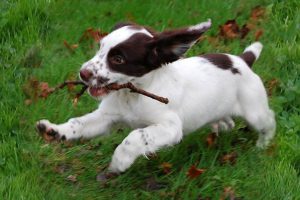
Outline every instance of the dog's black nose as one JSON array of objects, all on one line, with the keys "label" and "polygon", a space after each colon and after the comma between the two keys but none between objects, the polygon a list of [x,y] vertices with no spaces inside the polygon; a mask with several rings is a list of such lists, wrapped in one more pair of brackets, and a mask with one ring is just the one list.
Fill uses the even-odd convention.
[{"label": "dog's black nose", "polygon": [[84,81],[88,82],[90,78],[91,78],[93,74],[92,71],[90,71],[86,69],[82,69],[81,71],[80,69],[80,78]]}]

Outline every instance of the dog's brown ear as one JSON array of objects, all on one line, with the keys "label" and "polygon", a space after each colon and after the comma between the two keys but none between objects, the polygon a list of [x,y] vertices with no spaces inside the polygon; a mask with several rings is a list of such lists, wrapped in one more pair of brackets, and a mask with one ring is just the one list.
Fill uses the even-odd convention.
[{"label": "dog's brown ear", "polygon": [[155,64],[163,64],[167,63],[172,62],[179,59],[192,45],[196,43],[200,36],[211,27],[211,20],[209,19],[208,21],[186,28],[178,29],[170,31],[165,31],[159,34],[155,35],[153,39],[149,44],[151,51],[149,60],[155,61]]}]

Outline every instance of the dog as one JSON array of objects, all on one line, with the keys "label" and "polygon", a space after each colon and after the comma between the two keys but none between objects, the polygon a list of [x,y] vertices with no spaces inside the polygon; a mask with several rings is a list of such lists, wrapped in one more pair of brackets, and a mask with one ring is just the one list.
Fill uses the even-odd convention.
[{"label": "dog", "polygon": [[[257,60],[263,47],[260,42],[256,42],[247,47],[243,53],[239,56],[227,54],[208,54],[186,58],[182,57],[188,49],[195,44],[201,35],[211,27],[211,21],[209,20],[193,26],[158,33],[145,27],[129,23],[117,24],[111,33],[100,40],[100,49],[93,58],[83,64],[80,71],[79,76],[84,83],[89,86],[88,91],[91,96],[102,101],[97,110],[83,116],[73,118],[62,124],[55,124],[45,120],[38,121],[36,126],[39,133],[46,134],[56,140],[72,140],[82,138],[91,138],[108,133],[111,126],[119,121],[134,128],[115,150],[108,168],[110,172],[119,173],[123,172],[133,164],[137,157],[142,155],[146,156],[164,147],[175,145],[181,141],[183,136],[200,128],[209,123],[217,131],[222,127],[233,128],[234,124],[232,117],[238,116],[242,118],[258,132],[259,136],[256,145],[260,148],[266,147],[274,136],[276,125],[274,113],[269,107],[266,91],[260,78],[251,69],[252,64]],[[133,93],[126,89],[115,91],[107,91],[104,86],[115,83],[120,84],[130,82],[136,86],[152,93],[168,98],[170,103],[164,104],[139,94]]]}]

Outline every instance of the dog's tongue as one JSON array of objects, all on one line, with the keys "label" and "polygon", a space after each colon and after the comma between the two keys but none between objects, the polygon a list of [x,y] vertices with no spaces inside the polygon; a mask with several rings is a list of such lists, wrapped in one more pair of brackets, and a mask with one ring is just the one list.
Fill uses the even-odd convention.
[{"label": "dog's tongue", "polygon": [[103,96],[107,94],[108,92],[108,90],[107,89],[103,87],[99,88],[94,87],[90,87],[89,89],[89,93],[93,96],[97,97],[99,96]]}]

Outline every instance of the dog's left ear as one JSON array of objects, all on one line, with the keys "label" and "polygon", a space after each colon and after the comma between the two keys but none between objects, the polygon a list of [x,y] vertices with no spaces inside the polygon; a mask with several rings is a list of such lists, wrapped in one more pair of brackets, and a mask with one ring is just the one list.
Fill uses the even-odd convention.
[{"label": "dog's left ear", "polygon": [[154,37],[149,43],[150,50],[149,60],[155,65],[159,65],[167,63],[172,62],[179,59],[192,45],[196,43],[200,36],[211,27],[211,22],[210,18],[207,22],[203,22],[194,26],[191,26],[187,28],[173,30],[171,31],[166,31],[156,35]]}]

